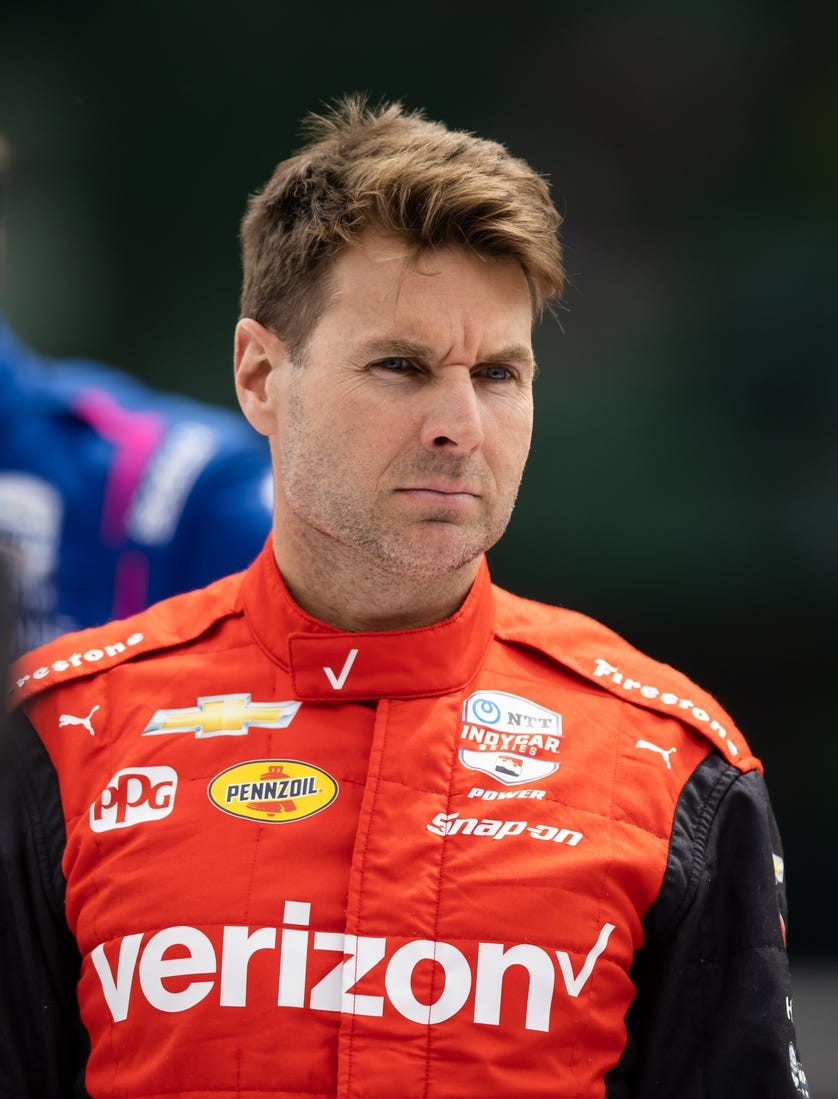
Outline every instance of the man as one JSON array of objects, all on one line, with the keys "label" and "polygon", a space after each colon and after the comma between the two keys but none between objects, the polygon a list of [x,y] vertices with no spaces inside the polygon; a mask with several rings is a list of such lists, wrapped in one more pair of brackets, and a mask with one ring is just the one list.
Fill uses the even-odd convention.
[{"label": "man", "polygon": [[[48,360],[29,349],[14,335],[0,314],[0,552],[11,561],[19,607],[16,651],[33,647],[65,632],[131,614],[166,596],[195,588],[246,566],[256,556],[271,526],[270,460],[264,442],[233,412],[150,389],[120,371],[84,360]],[[0,213],[6,160],[0,138]]]},{"label": "man", "polygon": [[532,413],[532,320],[563,288],[556,213],[542,178],[499,146],[388,106],[373,110],[352,98],[312,125],[309,145],[278,168],[243,220],[244,290],[235,347],[236,390],[248,421],[270,439],[275,483],[274,534],[252,568],[122,622],[62,639],[20,661],[13,690],[14,729],[5,746],[3,962],[1,1088],[14,1095],[86,1094],[98,1099],[160,1095],[406,1097],[789,1097],[807,1094],[791,1021],[781,848],[757,761],[720,705],[696,686],[586,617],[520,599],[491,586],[484,555],[506,527],[528,450]]}]

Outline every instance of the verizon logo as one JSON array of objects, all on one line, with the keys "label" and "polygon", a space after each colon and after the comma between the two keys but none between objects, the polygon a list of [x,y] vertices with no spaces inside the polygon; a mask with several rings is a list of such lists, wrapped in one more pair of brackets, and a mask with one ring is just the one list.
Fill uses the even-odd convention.
[{"label": "verizon logo", "polygon": [[[110,1014],[116,1024],[128,1019],[137,995],[153,1008],[166,1013],[188,1012],[210,996],[220,1007],[246,1007],[251,982],[276,981],[276,1004],[281,1007],[380,1017],[389,1009],[418,1025],[445,1023],[469,1006],[474,1023],[499,1026],[504,996],[512,996],[503,982],[510,967],[523,967],[528,973],[528,988],[518,1008],[525,1029],[547,1032],[556,989],[577,998],[592,976],[616,926],[604,922],[586,955],[574,964],[568,952],[526,944],[478,943],[472,961],[457,946],[443,941],[411,940],[394,948],[387,937],[357,936],[309,929],[310,903],[287,901],[284,907],[284,927],[224,926],[216,943],[200,929],[185,925],[166,928],[148,937],[141,933],[125,935],[116,948],[102,944],[93,949],[92,959]],[[421,1002],[411,981],[416,967],[433,960],[443,973],[442,989],[432,1004]],[[336,962],[323,978],[313,984],[307,979],[308,962],[312,952],[333,953]]]}]

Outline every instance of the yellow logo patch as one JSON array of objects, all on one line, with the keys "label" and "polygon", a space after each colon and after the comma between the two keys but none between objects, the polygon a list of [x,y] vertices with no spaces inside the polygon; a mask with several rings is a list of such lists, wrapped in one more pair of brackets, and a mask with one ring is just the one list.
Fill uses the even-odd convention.
[{"label": "yellow logo patch", "polygon": [[228,768],[215,777],[208,786],[208,797],[217,808],[236,817],[268,823],[286,823],[305,819],[323,810],[336,799],[339,784],[328,773],[311,764],[295,760],[252,760]]},{"label": "yellow logo patch", "polygon": [[196,706],[182,709],[157,709],[141,735],[152,735],[194,732],[196,739],[235,735],[246,735],[250,728],[287,728],[302,704],[296,700],[277,702],[252,702],[249,693],[200,697]]}]

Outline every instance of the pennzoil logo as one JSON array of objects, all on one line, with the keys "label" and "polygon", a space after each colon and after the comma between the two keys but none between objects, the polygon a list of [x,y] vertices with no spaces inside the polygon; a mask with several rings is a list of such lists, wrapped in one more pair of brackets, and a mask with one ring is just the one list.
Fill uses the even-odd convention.
[{"label": "pennzoil logo", "polygon": [[295,760],[253,760],[229,767],[211,780],[207,791],[209,799],[217,808],[236,817],[267,823],[286,823],[302,820],[327,808],[337,798],[338,784],[328,773],[311,764]]},{"label": "pennzoil logo", "polygon": [[563,732],[561,715],[523,697],[500,691],[483,690],[473,694],[464,702],[459,755],[462,764],[472,770],[480,771],[506,785],[517,785],[542,780],[555,772],[560,764],[557,757]]}]

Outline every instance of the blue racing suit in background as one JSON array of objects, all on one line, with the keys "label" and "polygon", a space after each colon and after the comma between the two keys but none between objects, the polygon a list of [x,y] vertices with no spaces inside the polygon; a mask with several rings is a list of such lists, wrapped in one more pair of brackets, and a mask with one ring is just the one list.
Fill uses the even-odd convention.
[{"label": "blue racing suit in background", "polygon": [[272,498],[268,445],[239,414],[180,396],[156,391],[109,367],[83,360],[51,360],[34,353],[13,334],[0,315],[0,551],[10,557],[20,620],[16,650],[27,650],[61,633],[127,616],[164,597],[195,588],[247,566],[258,553],[270,531]]}]

